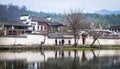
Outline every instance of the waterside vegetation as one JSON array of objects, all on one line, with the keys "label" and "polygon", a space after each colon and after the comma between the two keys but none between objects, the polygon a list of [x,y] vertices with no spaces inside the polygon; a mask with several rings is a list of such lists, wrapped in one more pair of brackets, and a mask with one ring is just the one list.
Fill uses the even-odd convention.
[{"label": "waterside vegetation", "polygon": [[114,50],[112,49],[116,50],[120,50],[120,46],[118,45],[112,46],[114,45],[109,46],[111,45],[107,46],[108,45],[104,46],[91,46],[93,47],[87,46],[83,46],[81,45],[76,47],[72,46],[66,46],[68,45],[64,46],[42,46],[44,47],[36,46],[0,46],[0,51],[23,51],[36,50]]}]

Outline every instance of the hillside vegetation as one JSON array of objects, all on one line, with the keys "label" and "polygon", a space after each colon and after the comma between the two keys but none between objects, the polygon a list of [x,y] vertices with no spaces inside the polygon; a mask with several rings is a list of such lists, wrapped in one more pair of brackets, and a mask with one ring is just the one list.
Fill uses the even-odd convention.
[{"label": "hillside vegetation", "polygon": [[[49,13],[42,12],[40,9],[40,12],[38,12],[27,10],[28,9],[24,6],[20,7],[15,5],[9,4],[11,5],[2,5],[1,3],[0,8],[0,21],[8,21],[12,20],[17,21],[19,20],[19,16],[21,15],[28,14],[34,16],[40,16],[44,17],[51,16],[49,17],[53,18],[54,21],[59,21],[63,23],[64,23],[64,14]],[[113,14],[107,15],[109,14],[102,15],[94,13],[84,13],[84,17],[85,16],[87,21],[92,22],[93,22],[97,25],[100,25],[98,24],[102,25],[102,27],[106,29],[107,28],[111,25],[120,25],[120,14],[115,15],[117,14]]]}]

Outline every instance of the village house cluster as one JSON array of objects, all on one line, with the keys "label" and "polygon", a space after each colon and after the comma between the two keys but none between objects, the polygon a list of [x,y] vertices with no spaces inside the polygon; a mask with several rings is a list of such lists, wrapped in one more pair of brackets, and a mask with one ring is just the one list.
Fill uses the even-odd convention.
[{"label": "village house cluster", "polygon": [[[62,34],[62,35],[66,34],[68,35],[72,34],[68,31],[70,29],[68,28],[67,27],[68,26],[63,23],[53,21],[51,17],[50,16],[46,17],[40,17],[28,15],[22,15],[19,17],[19,21],[0,21],[0,35],[2,36],[13,35],[17,35],[30,34],[34,34],[47,35],[53,37],[59,37],[57,36],[62,37],[64,37],[60,35]],[[89,23],[88,24],[91,30],[97,30],[95,29],[100,30],[102,30],[102,26],[100,24],[98,29],[98,27],[96,28],[93,22]],[[117,32],[120,32],[120,26],[111,26],[109,29],[109,30]],[[63,32],[63,31],[66,27],[67,29],[67,32]]]},{"label": "village house cluster", "polygon": [[27,33],[42,34],[47,34],[51,32],[62,31],[62,28],[67,26],[65,25],[62,24],[62,23],[51,21],[53,20],[49,17],[41,17],[26,15],[22,15],[21,14],[20,19],[19,21],[4,21],[2,22],[1,20],[0,25],[0,35],[18,35]]},{"label": "village house cluster", "polygon": [[[50,45],[57,45],[64,46],[62,45],[67,44],[71,45],[74,44],[74,36],[72,32],[67,24],[66,25],[63,23],[53,21],[52,18],[48,17],[40,17],[28,15],[21,15],[19,19],[19,21],[0,21],[0,36],[1,42],[0,40],[0,45],[37,45],[41,44]],[[78,40],[78,43],[81,44],[89,44],[87,45],[91,44],[92,38],[94,39],[94,37],[99,36],[95,33],[99,32],[103,32],[102,33],[99,37],[101,39],[118,39],[120,38],[119,34],[114,34],[113,31],[118,32],[120,32],[120,26],[112,26],[111,25],[110,30],[103,30],[102,26],[100,25],[96,27],[95,26],[94,22],[89,22],[91,23],[87,23],[83,24],[85,25],[83,30],[78,30],[81,31],[76,33],[78,33],[77,38],[78,39],[82,39],[82,43],[81,40]],[[113,43],[111,44],[116,44],[116,42],[111,42],[107,44]],[[103,45],[107,43],[102,42]],[[85,34],[85,37],[82,35]],[[3,38],[6,37],[8,38]],[[5,41],[6,43],[3,42]],[[85,42],[86,41],[88,42]]]}]

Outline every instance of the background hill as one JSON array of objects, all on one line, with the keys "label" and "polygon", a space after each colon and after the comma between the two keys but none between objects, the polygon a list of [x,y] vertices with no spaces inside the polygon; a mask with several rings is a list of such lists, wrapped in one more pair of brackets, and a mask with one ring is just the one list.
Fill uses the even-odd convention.
[{"label": "background hill", "polygon": [[[10,4],[12,5],[2,5],[1,3],[0,8],[0,21],[12,21],[10,20],[14,21],[18,21],[19,20],[19,16],[21,15],[28,14],[34,16],[39,16],[44,17],[51,16],[49,17],[53,18],[54,21],[58,21],[64,23],[64,16],[66,15],[62,14],[50,13],[41,12],[43,11],[38,12],[27,10],[28,9],[24,6],[20,7],[15,5]],[[102,25],[102,27],[106,29],[107,27],[108,29],[110,25],[120,25],[120,13],[119,11],[115,11],[101,10],[102,11],[98,11],[94,13],[84,13],[84,15],[87,21],[92,22],[93,22],[97,25],[100,25],[98,24]]]},{"label": "background hill", "polygon": [[19,19],[20,14],[21,15],[28,14],[34,16],[40,16],[44,17],[51,16],[52,18],[56,18],[56,21],[59,17],[60,18],[64,16],[60,14],[51,13],[47,13],[43,12],[42,11],[38,12],[27,10],[28,9],[24,6],[20,7],[15,5],[10,4],[12,5],[0,5],[0,20],[3,21],[5,20],[6,22],[6,20],[11,21],[11,20],[16,21],[20,20]]},{"label": "background hill", "polygon": [[98,11],[94,12],[97,14],[106,15],[110,15],[115,14],[116,15],[120,14],[120,10],[116,11],[103,10]]}]

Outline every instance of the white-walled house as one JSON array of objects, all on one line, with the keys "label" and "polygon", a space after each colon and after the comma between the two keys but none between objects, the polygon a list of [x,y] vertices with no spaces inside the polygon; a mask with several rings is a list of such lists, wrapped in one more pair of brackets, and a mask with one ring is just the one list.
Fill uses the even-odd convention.
[{"label": "white-walled house", "polygon": [[[39,22],[43,22],[43,18],[38,17],[34,16],[26,15],[21,15],[20,18],[20,20],[24,23],[31,26],[28,28],[32,30],[32,32],[36,32],[40,30],[40,27],[42,27],[44,28],[44,26],[38,26],[40,25]],[[46,19],[44,17],[44,21],[45,23],[45,19],[47,23],[49,21]],[[42,29],[43,28],[41,28],[41,29]]]},{"label": "white-walled house", "polygon": [[21,15],[20,18],[21,21],[26,24],[30,26],[29,29],[30,31],[31,29],[32,33],[43,33],[41,34],[46,33],[58,31],[62,28],[61,27],[65,26],[61,23],[57,22],[52,22],[50,18],[40,17],[33,16],[27,15]]}]

